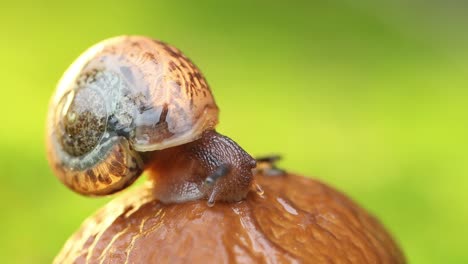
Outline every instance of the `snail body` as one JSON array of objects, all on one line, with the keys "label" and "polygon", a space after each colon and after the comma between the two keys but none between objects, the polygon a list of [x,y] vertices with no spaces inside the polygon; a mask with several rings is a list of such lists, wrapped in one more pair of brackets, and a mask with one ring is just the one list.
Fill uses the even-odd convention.
[{"label": "snail body", "polygon": [[46,136],[49,162],[58,178],[72,190],[84,195],[95,196],[111,194],[123,189],[132,183],[146,170],[155,182],[155,193],[164,202],[177,202],[205,198],[212,204],[217,200],[234,201],[244,198],[253,182],[252,170],[255,166],[255,160],[232,140],[215,132],[219,111],[206,80],[196,66],[176,48],[150,38],[138,36],[122,36],[100,42],[83,53],[64,74],[50,103]]}]

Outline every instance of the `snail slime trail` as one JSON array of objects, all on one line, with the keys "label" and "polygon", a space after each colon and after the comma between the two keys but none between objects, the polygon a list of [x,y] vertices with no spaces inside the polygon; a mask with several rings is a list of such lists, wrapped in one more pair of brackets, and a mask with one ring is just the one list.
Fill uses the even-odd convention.
[{"label": "snail slime trail", "polygon": [[141,36],[120,36],[97,43],[76,59],[63,75],[51,100],[47,120],[47,142],[48,160],[57,177],[72,190],[83,195],[93,196],[108,195],[130,186],[146,169],[154,183],[155,194],[163,202],[180,202],[198,199],[207,199],[210,206],[216,201],[237,201],[244,198],[253,185],[252,170],[257,162],[230,138],[219,134],[215,131],[219,111],[207,82],[198,68],[178,49],[162,42]]}]

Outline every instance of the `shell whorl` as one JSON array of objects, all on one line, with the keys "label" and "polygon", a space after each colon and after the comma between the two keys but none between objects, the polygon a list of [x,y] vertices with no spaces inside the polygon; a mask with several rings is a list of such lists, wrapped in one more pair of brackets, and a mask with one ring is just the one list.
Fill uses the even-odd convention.
[{"label": "shell whorl", "polygon": [[100,42],[83,53],[67,70],[60,81],[50,106],[48,119],[47,134],[49,161],[62,182],[77,192],[87,195],[102,195],[117,191],[132,183],[145,168],[139,152],[159,150],[187,143],[198,139],[205,130],[213,129],[218,121],[218,109],[207,83],[198,68],[176,48],[156,40],[138,36],[122,36]]}]

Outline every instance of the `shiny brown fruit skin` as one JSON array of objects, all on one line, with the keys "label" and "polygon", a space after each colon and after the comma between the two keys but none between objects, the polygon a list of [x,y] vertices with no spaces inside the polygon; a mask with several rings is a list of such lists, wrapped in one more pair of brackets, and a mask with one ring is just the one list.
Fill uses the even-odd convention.
[{"label": "shiny brown fruit skin", "polygon": [[299,176],[289,175],[271,177],[256,175],[256,180],[264,189],[263,196],[251,191],[245,200],[235,203],[217,203],[214,207],[208,208],[205,202],[197,201],[179,204],[166,205],[157,200],[150,185],[140,187],[111,202],[86,221],[81,227],[67,242],[53,263],[397,263],[406,263],[403,254],[384,227],[372,216],[344,195],[330,187],[317,181]]}]

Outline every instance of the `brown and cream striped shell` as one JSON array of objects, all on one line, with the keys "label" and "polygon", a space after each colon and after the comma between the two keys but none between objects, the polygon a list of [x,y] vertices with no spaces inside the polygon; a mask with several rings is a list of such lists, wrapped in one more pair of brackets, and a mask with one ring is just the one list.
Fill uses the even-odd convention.
[{"label": "brown and cream striped shell", "polygon": [[122,189],[133,182],[141,173],[144,167],[140,152],[159,150],[187,143],[198,139],[205,130],[213,129],[218,121],[218,109],[207,83],[198,68],[184,55],[177,49],[164,43],[143,36],[121,36],[102,41],[85,51],[69,68],[64,74],[50,103],[46,136],[49,162],[61,181],[76,192],[87,195],[103,195],[112,193]]}]

